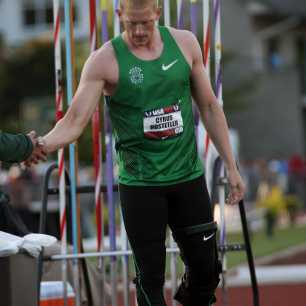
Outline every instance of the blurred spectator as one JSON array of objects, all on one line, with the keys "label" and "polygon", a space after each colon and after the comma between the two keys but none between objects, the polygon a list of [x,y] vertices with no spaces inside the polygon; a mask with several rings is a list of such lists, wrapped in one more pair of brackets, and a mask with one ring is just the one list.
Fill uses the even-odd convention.
[{"label": "blurred spectator", "polygon": [[267,182],[262,182],[259,189],[259,197],[258,206],[265,208],[265,215],[266,233],[267,237],[272,238],[274,234],[275,226],[276,226],[278,217],[281,212],[285,210],[286,206],[286,201],[283,193],[280,187],[276,184],[271,184],[271,185]]},{"label": "blurred spectator", "polygon": [[297,196],[303,204],[304,209],[305,207],[305,171],[306,169],[305,162],[300,155],[294,155],[290,158],[288,166],[289,183],[288,186],[288,194]]},{"label": "blurred spectator", "polygon": [[289,221],[291,226],[295,226],[299,211],[303,208],[303,204],[302,203],[298,197],[294,195],[290,195],[286,196],[286,209],[288,213]]},{"label": "blurred spectator", "polygon": [[269,161],[268,165],[270,174],[275,177],[276,183],[282,190],[283,192],[287,193],[288,191],[288,162],[285,160],[277,159],[273,159]]}]

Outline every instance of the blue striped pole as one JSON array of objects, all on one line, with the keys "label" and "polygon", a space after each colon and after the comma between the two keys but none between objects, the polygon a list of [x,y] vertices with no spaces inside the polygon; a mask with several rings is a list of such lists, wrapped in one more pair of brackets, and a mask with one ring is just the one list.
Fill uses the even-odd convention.
[{"label": "blue striped pole", "polygon": [[[72,56],[72,36],[71,13],[71,0],[65,0],[64,4],[65,18],[65,24],[66,46],[66,67],[67,89],[67,95],[68,105],[70,106],[72,102],[73,94],[73,79]],[[73,254],[78,254],[78,238],[77,215],[77,211],[76,180],[76,176],[75,155],[76,151],[74,142],[69,145],[69,169],[71,184],[71,189],[70,193],[71,199],[72,221]],[[74,259],[73,264],[74,277],[76,296],[76,305],[79,306],[81,305],[80,298],[79,275],[78,266],[78,261]]]}]

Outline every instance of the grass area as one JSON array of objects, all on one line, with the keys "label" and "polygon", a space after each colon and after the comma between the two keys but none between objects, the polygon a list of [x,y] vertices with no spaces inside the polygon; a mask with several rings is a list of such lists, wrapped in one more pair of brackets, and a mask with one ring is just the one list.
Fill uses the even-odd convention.
[{"label": "grass area", "polygon": [[[264,256],[270,255],[286,249],[290,247],[305,243],[306,245],[306,226],[304,226],[284,228],[285,229],[276,229],[274,237],[268,238],[263,231],[258,232],[253,234],[251,242],[254,257],[257,258]],[[236,252],[234,253],[229,253],[227,259],[228,257],[228,266],[232,267],[247,261],[246,257],[245,252]],[[233,234],[229,235],[228,240],[229,243],[243,243],[243,237],[241,233],[237,234]]]}]

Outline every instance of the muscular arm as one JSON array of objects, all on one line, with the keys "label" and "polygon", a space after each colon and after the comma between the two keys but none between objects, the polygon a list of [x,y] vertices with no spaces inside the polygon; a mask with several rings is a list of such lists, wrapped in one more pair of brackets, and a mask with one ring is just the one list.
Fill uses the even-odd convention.
[{"label": "muscular arm", "polygon": [[73,142],[78,139],[91,117],[95,109],[103,91],[104,83],[102,71],[103,71],[103,57],[100,53],[95,53],[89,57],[89,58],[85,64],[82,73],[79,85],[75,95],[73,98],[72,103],[64,117],[56,125],[44,138],[46,152],[51,152],[57,150],[57,149]]},{"label": "muscular arm", "polygon": [[193,57],[191,78],[192,84],[192,93],[201,115],[202,120],[209,135],[225,163],[226,167],[229,169],[236,168],[234,159],[230,145],[227,122],[222,108],[218,102],[214,94],[209,80],[205,71],[200,47],[195,37],[190,37],[192,48],[192,59]]},{"label": "muscular arm", "polygon": [[205,71],[200,47],[195,37],[190,35],[190,40],[189,44],[192,55],[192,69],[191,76],[192,94],[196,103],[197,103],[201,116],[202,120],[209,135],[223,160],[228,171],[228,176],[230,189],[230,193],[226,203],[233,204],[237,204],[243,197],[245,190],[245,186],[237,169],[230,144],[227,122],[223,111],[216,98],[211,87],[209,80]]}]

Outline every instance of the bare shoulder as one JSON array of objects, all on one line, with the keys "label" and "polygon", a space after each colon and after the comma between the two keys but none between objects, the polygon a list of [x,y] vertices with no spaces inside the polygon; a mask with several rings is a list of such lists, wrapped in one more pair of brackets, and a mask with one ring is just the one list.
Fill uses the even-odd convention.
[{"label": "bare shoulder", "polygon": [[92,53],[87,60],[85,65],[84,68],[84,72],[92,77],[92,78],[97,79],[101,79],[107,81],[110,75],[117,63],[113,47],[111,41],[109,41],[106,43],[101,47],[97,50],[93,52]]},{"label": "bare shoulder", "polygon": [[190,47],[195,45],[199,43],[198,42],[196,36],[191,32],[187,30],[182,30],[169,27],[169,30],[172,35],[179,44],[188,45]]},{"label": "bare shoulder", "polygon": [[191,63],[193,62],[194,58],[199,50],[200,46],[198,41],[196,37],[191,31],[178,29],[170,27],[168,28],[171,34],[174,38],[176,42],[181,49],[188,62]]},{"label": "bare shoulder", "polygon": [[96,51],[97,57],[99,57],[101,61],[105,62],[110,61],[114,61],[116,60],[114,51],[113,46],[111,41],[108,41],[101,47]]}]

